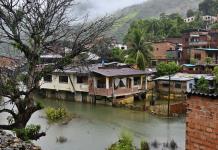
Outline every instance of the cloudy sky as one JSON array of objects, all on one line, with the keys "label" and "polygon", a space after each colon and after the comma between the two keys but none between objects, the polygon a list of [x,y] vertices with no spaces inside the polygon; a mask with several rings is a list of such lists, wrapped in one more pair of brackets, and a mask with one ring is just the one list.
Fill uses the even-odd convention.
[{"label": "cloudy sky", "polygon": [[147,0],[77,0],[77,4],[78,3],[80,4],[76,6],[76,12],[80,15],[89,14],[89,17],[92,18],[93,18],[107,14],[113,13],[114,12],[125,7],[132,5],[141,3]]}]

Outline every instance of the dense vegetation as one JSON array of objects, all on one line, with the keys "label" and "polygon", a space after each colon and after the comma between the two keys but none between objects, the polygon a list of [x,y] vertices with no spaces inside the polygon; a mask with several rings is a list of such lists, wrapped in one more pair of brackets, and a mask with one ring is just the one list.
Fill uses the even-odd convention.
[{"label": "dense vegetation", "polygon": [[138,29],[142,30],[144,33],[144,39],[151,42],[158,41],[165,39],[169,37],[181,37],[183,31],[188,29],[195,28],[203,28],[204,26],[204,24],[200,18],[198,18],[194,21],[190,23],[186,23],[184,22],[182,17],[178,14],[175,14],[167,15],[163,13],[164,14],[161,14],[159,19],[154,19],[138,20],[132,23],[124,39],[124,42],[127,43],[133,32]]},{"label": "dense vegetation", "polygon": [[209,81],[207,80],[202,76],[197,82],[196,87],[196,91],[202,93],[208,93],[209,91]]},{"label": "dense vegetation", "polygon": [[72,118],[72,114],[63,106],[57,108],[49,107],[45,109],[46,116],[49,122],[52,123],[63,121],[70,121]]},{"label": "dense vegetation", "polygon": [[124,9],[117,13],[116,14],[118,17],[122,16],[114,25],[112,31],[111,30],[113,36],[120,42],[122,41],[125,35],[128,31],[128,29],[131,23],[137,20],[142,19],[154,19],[159,17],[161,13],[165,12],[167,14],[177,13],[184,17],[189,9],[194,10],[194,11],[198,9],[198,4],[204,0],[150,0],[141,4],[128,7]]}]

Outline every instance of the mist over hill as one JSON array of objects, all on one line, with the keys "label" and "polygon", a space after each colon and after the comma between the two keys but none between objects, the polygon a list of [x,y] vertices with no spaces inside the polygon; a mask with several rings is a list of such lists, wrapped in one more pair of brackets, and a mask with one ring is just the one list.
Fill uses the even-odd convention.
[{"label": "mist over hill", "polygon": [[122,9],[122,10],[115,13],[117,17],[122,16],[115,24],[109,34],[110,35],[114,37],[121,43],[123,39],[128,30],[130,24],[135,20],[140,19],[153,18],[157,18],[162,13],[169,14],[174,13],[178,13],[185,17],[187,10],[191,9],[195,10],[198,9],[198,4],[204,0],[149,0],[145,2],[144,3],[135,5]]}]

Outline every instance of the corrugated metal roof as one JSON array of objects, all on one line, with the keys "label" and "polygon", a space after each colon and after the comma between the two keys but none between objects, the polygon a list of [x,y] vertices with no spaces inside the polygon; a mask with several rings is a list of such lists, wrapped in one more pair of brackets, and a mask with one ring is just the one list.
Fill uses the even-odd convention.
[{"label": "corrugated metal roof", "polygon": [[107,66],[107,63],[105,63],[105,66],[101,64],[94,64],[87,66],[69,66],[67,67],[63,70],[55,70],[56,73],[63,73],[61,72],[70,73],[82,73],[86,74],[91,73],[96,73],[101,75],[104,76],[108,77],[123,76],[140,75],[147,74],[146,71],[136,70],[138,69],[133,69],[129,67],[125,66],[127,65],[121,64],[119,66],[119,62],[118,65],[118,67],[111,68],[109,67],[104,67]]},{"label": "corrugated metal roof", "polygon": [[92,72],[105,76],[110,77],[121,76],[125,76],[138,75],[142,75],[147,73],[144,71],[134,69],[130,68],[110,68],[112,69],[107,68],[101,69],[103,68],[97,68],[93,70],[92,71]]},{"label": "corrugated metal roof", "polygon": [[183,64],[183,66],[190,67],[195,67],[197,65],[191,64]]},{"label": "corrugated metal roof", "polygon": [[218,51],[218,49],[216,48],[196,48],[196,50],[200,50],[209,51]]},{"label": "corrugated metal roof", "polygon": [[[203,77],[207,80],[211,80],[210,81],[214,80],[215,77],[211,75],[205,74],[194,74],[182,73],[178,73],[176,74],[171,76],[171,80],[174,81],[187,81],[195,79],[201,79],[199,78]],[[163,76],[161,77],[154,79],[156,80],[169,80],[169,76]]]}]

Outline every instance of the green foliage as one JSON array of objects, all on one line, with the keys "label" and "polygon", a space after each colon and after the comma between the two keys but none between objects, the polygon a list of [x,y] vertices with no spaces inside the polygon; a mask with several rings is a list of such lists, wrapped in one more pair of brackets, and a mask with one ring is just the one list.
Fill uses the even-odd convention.
[{"label": "green foliage", "polygon": [[163,62],[159,64],[158,63],[157,70],[157,74],[160,76],[166,75],[170,75],[174,74],[180,70],[182,68],[174,62],[165,63]]},{"label": "green foliage", "polygon": [[214,69],[213,73],[215,77],[216,82],[218,85],[218,67],[217,65]]},{"label": "green foliage", "polygon": [[153,42],[162,40],[168,37],[179,37],[182,35],[182,31],[184,30],[192,27],[192,25],[185,23],[182,18],[179,14],[174,13],[174,14],[169,15],[161,14],[160,19],[153,19],[139,20],[132,23],[124,39],[124,42],[128,43],[128,40],[134,32],[138,29],[139,29],[143,32],[144,40]]},{"label": "green foliage", "polygon": [[141,70],[145,70],[145,60],[144,56],[142,52],[138,51],[137,54],[136,59],[136,63],[139,69]]},{"label": "green foliage", "polygon": [[211,64],[212,62],[212,58],[210,57],[206,57],[205,60],[206,64]]},{"label": "green foliage", "polygon": [[121,134],[121,138],[120,136],[119,141],[114,144],[111,145],[109,149],[108,147],[108,150],[134,150],[136,149],[133,144],[133,140],[131,135],[128,133],[124,132]]},{"label": "green foliage", "polygon": [[22,140],[29,141],[33,136],[34,138],[34,135],[38,134],[41,128],[41,126],[39,125],[35,125],[31,124],[31,125],[26,126],[26,128],[20,129],[16,129],[12,130],[16,133],[17,136],[22,138]]},{"label": "green foliage", "polygon": [[36,103],[36,107],[40,109],[43,109],[44,107],[43,103],[38,101]]},{"label": "green foliage", "polygon": [[[135,150],[137,149],[135,145],[134,147],[132,135],[130,133],[126,132],[122,132],[120,137],[119,138],[118,142],[115,143],[110,146],[107,150]],[[149,145],[146,141],[142,140],[144,141],[141,141],[140,150],[149,150]]]},{"label": "green foliage", "polygon": [[212,27],[209,28],[214,29],[218,29],[218,23],[216,23],[210,26]]},{"label": "green foliage", "polygon": [[125,51],[121,49],[117,48],[113,48],[115,49],[112,49],[112,56],[116,61],[123,62],[125,61]]},{"label": "green foliage", "polygon": [[190,63],[195,65],[197,62],[197,60],[193,58],[191,58],[190,61]]},{"label": "green foliage", "polygon": [[70,115],[70,114],[67,110],[67,109],[63,107],[55,108],[49,107],[45,109],[46,116],[49,121],[52,122],[58,122],[63,120],[69,117]]},{"label": "green foliage", "polygon": [[196,86],[196,90],[199,92],[204,93],[208,93],[209,91],[209,84],[208,80],[207,80],[203,77],[201,77],[197,82]]},{"label": "green foliage", "polygon": [[150,148],[149,149],[149,144],[145,141],[141,141],[140,146],[141,144],[141,150],[149,150]]},{"label": "green foliage", "polygon": [[187,12],[186,17],[191,17],[195,15],[195,12],[191,9],[190,8]]},{"label": "green foliage", "polygon": [[[187,11],[190,9],[194,10],[198,9],[198,4],[203,0],[152,0],[148,1],[145,1],[145,2],[141,4],[128,7],[122,10],[115,14],[119,17],[122,16],[119,20],[122,20],[122,23],[119,23],[118,27],[115,23],[115,25],[112,29],[112,32],[108,32],[111,34],[119,40],[119,42],[121,42],[128,31],[128,29],[131,23],[132,23],[136,20],[141,19],[158,18],[161,12],[165,12],[168,14],[174,13],[176,12],[180,14],[181,16],[185,16]],[[163,13],[161,13],[165,15],[162,16],[165,16],[166,15]],[[127,16],[132,16],[130,17],[125,17]],[[115,27],[115,30],[113,30],[114,29]]]},{"label": "green foliage", "polygon": [[[146,42],[148,35],[145,34],[144,30],[141,30],[141,28],[134,28],[126,39],[126,41],[128,44],[129,49],[128,50],[127,52],[128,54],[125,61],[127,63],[133,64],[137,64],[140,70],[141,69],[145,69],[146,63],[147,65],[150,61],[151,56],[151,52],[153,49],[150,42]],[[141,24],[142,23],[138,22],[137,26],[140,26]]]}]

